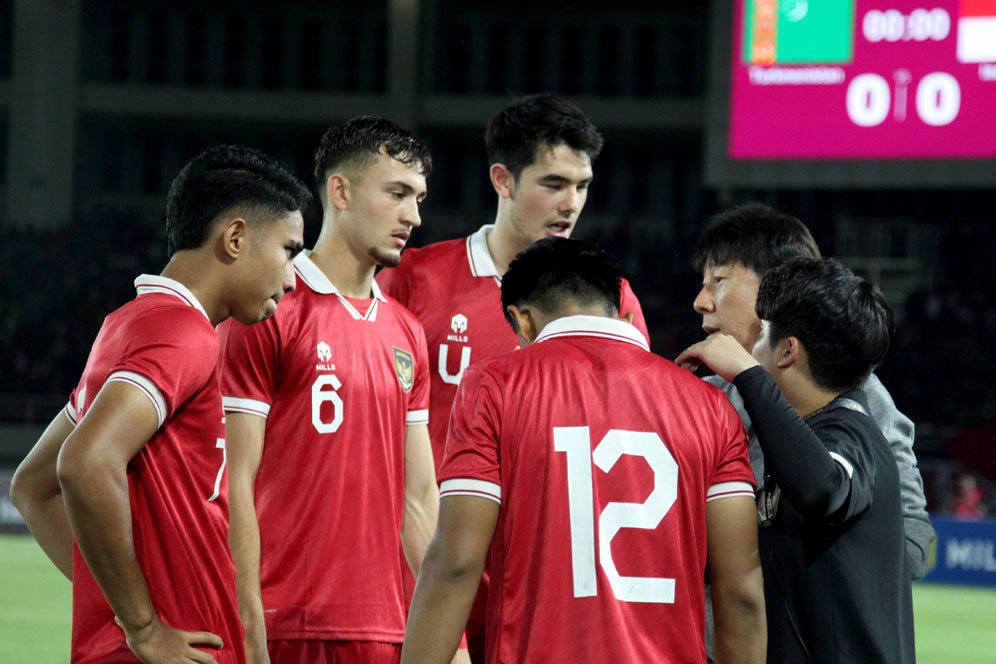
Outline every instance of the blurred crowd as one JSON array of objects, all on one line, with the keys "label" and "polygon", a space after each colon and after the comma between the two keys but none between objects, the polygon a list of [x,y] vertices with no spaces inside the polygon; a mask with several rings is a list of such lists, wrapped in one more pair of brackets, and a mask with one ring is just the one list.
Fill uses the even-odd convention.
[{"label": "blurred crowd", "polygon": [[[58,229],[5,229],[0,249],[0,395],[42,394],[63,397],[74,387],[103,316],[134,296],[133,279],[144,271],[158,272],[167,261],[161,217],[144,218],[115,211],[104,211]],[[996,369],[990,340],[996,337],[996,300],[989,271],[996,262],[996,229],[986,231],[976,226],[943,229],[940,250],[940,269],[924,277],[923,283],[896,307],[899,318],[897,333],[891,352],[878,372],[902,410],[913,418],[921,430],[954,430],[969,426],[996,424]],[[701,280],[687,265],[689,247],[635,238],[624,232],[583,233],[583,237],[605,246],[617,257],[640,298],[656,352],[670,358],[701,336],[699,319],[690,306]]]}]

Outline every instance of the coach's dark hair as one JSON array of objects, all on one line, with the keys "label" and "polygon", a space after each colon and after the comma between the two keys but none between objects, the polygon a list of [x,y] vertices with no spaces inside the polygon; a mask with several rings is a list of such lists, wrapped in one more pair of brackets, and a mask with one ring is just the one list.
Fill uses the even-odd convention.
[{"label": "coach's dark hair", "polygon": [[603,139],[600,133],[579,108],[558,97],[547,93],[520,98],[500,111],[487,125],[485,133],[485,144],[489,164],[503,163],[517,179],[523,170],[535,161],[541,148],[553,148],[563,143],[575,151],[586,153],[593,162],[602,149]]},{"label": "coach's dark hair", "polygon": [[694,246],[690,261],[693,269],[701,273],[707,265],[717,266],[738,263],[754,271],[757,275],[762,276],[770,269],[794,257],[820,258],[820,253],[815,241],[806,226],[797,218],[777,211],[762,203],[749,203],[723,211],[710,218],[704,231]]},{"label": "coach's dark hair", "polygon": [[206,150],[187,163],[172,183],[167,196],[166,219],[168,253],[171,257],[176,251],[198,248],[203,245],[213,224],[225,213],[232,213],[245,217],[249,223],[267,223],[292,212],[305,209],[312,199],[309,189],[281,162],[256,149],[232,145],[219,145]]},{"label": "coach's dark hair", "polygon": [[880,289],[869,281],[855,275],[835,259],[795,258],[770,270],[762,279],[756,304],[756,313],[760,318],[769,322],[768,338],[772,347],[780,340],[792,336],[797,337],[805,348],[813,380],[823,388],[844,391],[858,387],[884,358],[894,333],[894,315]]},{"label": "coach's dark hair", "polygon": [[566,305],[602,306],[607,316],[617,315],[620,305],[621,274],[614,260],[604,251],[596,246],[581,240],[552,237],[537,241],[519,253],[514,259],[502,279],[501,290],[502,307],[507,319],[515,329],[514,321],[508,312],[509,305],[531,305],[549,314],[555,314]]},{"label": "coach's dark hair", "polygon": [[324,134],[315,155],[315,179],[322,201],[325,196],[325,186],[329,176],[335,171],[345,169],[359,171],[370,165],[382,151],[390,157],[416,169],[421,175],[428,176],[433,168],[429,150],[413,135],[393,122],[379,117],[366,115],[353,118],[341,124],[331,126]]}]

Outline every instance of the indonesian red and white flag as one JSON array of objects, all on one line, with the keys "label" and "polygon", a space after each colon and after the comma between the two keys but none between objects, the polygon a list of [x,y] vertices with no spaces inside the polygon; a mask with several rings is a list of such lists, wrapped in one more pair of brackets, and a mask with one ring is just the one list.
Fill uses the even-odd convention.
[{"label": "indonesian red and white flag", "polygon": [[957,44],[957,57],[960,62],[967,63],[996,62],[996,0],[960,0],[959,9]]}]

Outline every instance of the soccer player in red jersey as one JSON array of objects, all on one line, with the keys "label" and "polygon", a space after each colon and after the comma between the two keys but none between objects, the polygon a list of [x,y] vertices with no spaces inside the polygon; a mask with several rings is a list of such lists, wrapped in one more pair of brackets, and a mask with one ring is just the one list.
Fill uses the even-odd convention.
[{"label": "soccer player in red jersey", "polygon": [[[503,319],[500,301],[501,279],[513,257],[533,242],[548,236],[570,237],[585,204],[593,174],[592,166],[604,143],[599,132],[579,108],[550,94],[522,97],[499,112],[486,127],[485,140],[492,184],[499,198],[494,224],[486,225],[470,236],[406,250],[399,266],[381,271],[377,278],[384,291],[409,308],[421,320],[428,342],[431,381],[430,430],[437,472],[442,461],[449,417],[458,384],[470,364],[516,348],[519,342]],[[472,657],[476,663],[483,659],[484,587],[471,614],[467,632]],[[621,311],[649,339],[641,307],[626,280],[621,281]]]},{"label": "soccer player in red jersey", "polygon": [[233,664],[244,661],[243,637],[235,591],[235,570],[229,550],[224,414],[217,370],[220,344],[214,327],[229,316],[249,325],[272,315],[284,293],[293,288],[292,258],[303,248],[303,208],[311,194],[284,166],[256,150],[224,145],[204,152],[187,164],[170,187],[166,220],[170,259],[160,276],[142,275],[135,281],[138,297],[107,316],[93,346],[82,377],[65,410],[54,419],[16,473],[10,493],[40,545],[73,584],[72,662],[219,662]]},{"label": "soccer player in red jersey", "polygon": [[708,569],[712,582],[721,659],[725,662],[762,662],[765,657],[765,623],[752,476],[744,428],[722,393],[648,350],[646,339],[632,325],[618,319],[620,275],[603,251],[580,241],[550,237],[528,247],[512,263],[502,282],[502,304],[525,348],[471,364],[458,388],[441,473],[439,522],[413,597],[402,661],[446,663],[456,647],[486,561],[490,574],[487,617],[486,662],[705,662],[703,573]]},{"label": "soccer player in red jersey", "polygon": [[[518,341],[503,319],[500,303],[501,279],[513,257],[534,241],[550,236],[570,237],[585,204],[593,174],[592,166],[604,143],[599,132],[578,107],[549,94],[520,98],[497,114],[488,125],[485,136],[492,185],[499,197],[495,223],[484,226],[470,236],[406,250],[398,267],[381,271],[377,278],[384,292],[400,301],[420,319],[428,341],[431,380],[430,423],[436,467],[441,464],[451,407],[462,375],[470,364],[516,348]],[[628,316],[645,337],[649,337],[640,304],[625,278],[621,288],[621,314]]]},{"label": "soccer player in red jersey", "polygon": [[377,265],[396,265],[410,233],[421,224],[419,210],[432,162],[426,148],[406,131],[386,120],[365,115],[328,129],[317,152],[315,173],[324,209],[323,227],[313,251],[296,259],[297,290],[286,299],[278,314],[260,326],[224,325],[222,382],[231,443],[232,549],[238,571],[240,609],[247,629],[247,650],[250,662],[398,662],[405,623],[401,549],[416,574],[436,522],[438,495],[427,426],[429,399],[427,350],[423,331],[414,314],[382,294],[373,278]]}]

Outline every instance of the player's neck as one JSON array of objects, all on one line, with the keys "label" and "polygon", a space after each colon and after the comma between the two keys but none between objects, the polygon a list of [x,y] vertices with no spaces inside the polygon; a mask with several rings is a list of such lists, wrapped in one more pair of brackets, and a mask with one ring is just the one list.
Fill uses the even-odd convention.
[{"label": "player's neck", "polygon": [[530,245],[529,241],[515,233],[510,222],[502,222],[501,216],[500,208],[494,227],[487,233],[486,240],[488,249],[498,274],[504,275],[510,264],[517,254]]},{"label": "player's neck", "polygon": [[205,260],[203,252],[190,250],[176,252],[159,275],[174,280],[188,289],[202,306],[212,325],[217,326],[232,314],[224,297],[225,286],[220,275],[213,270],[212,260]]},{"label": "player's neck", "polygon": [[371,297],[372,292],[371,288],[376,268],[376,265],[370,257],[356,255],[345,238],[338,234],[326,224],[310,255],[312,262],[325,274],[340,293],[344,296],[363,299]]}]

